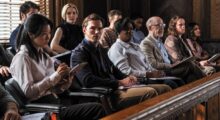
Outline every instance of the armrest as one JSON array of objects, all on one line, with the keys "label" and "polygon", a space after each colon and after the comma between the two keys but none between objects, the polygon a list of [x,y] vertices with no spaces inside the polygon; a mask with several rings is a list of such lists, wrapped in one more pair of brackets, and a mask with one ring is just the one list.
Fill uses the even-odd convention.
[{"label": "armrest", "polygon": [[65,108],[65,107],[59,104],[50,104],[36,103],[30,103],[26,105],[25,106],[27,110],[27,111],[34,112],[45,112],[49,111],[57,113],[59,113],[60,110],[64,108]]},{"label": "armrest", "polygon": [[104,96],[105,95],[97,93],[85,92],[70,92],[69,91],[68,96],[73,97],[89,97],[100,98]]},{"label": "armrest", "polygon": [[164,80],[169,80],[178,81],[182,80],[182,79],[178,77],[168,76],[164,76],[166,77],[154,78],[140,77],[137,78],[140,84],[163,84],[164,82]]},{"label": "armrest", "polygon": [[114,91],[110,88],[105,88],[107,87],[103,88],[105,87],[95,87],[91,88],[82,88],[81,91],[86,92],[90,92],[95,93],[106,94],[104,95],[112,93]]}]

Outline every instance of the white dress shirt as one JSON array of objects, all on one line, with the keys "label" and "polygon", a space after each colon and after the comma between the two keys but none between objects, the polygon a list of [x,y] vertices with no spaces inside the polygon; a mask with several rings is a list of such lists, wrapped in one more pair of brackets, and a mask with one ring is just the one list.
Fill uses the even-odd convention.
[{"label": "white dress shirt", "polygon": [[43,57],[40,59],[38,63],[28,55],[28,51],[26,47],[27,46],[22,45],[19,52],[15,55],[13,59],[11,64],[10,69],[12,76],[18,83],[26,96],[29,100],[35,100],[41,97],[52,93],[53,92],[67,89],[70,87],[71,81],[67,82],[63,84],[58,84],[62,81],[60,81],[61,77],[54,69],[54,64],[52,59],[46,54],[48,58]]}]

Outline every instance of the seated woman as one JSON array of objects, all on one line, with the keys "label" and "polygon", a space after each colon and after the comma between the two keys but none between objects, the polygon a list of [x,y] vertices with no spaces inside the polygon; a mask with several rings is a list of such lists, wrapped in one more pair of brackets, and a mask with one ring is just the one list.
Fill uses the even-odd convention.
[{"label": "seated woman", "polygon": [[[41,49],[49,42],[51,35],[52,24],[49,19],[41,15],[37,14],[34,14],[29,17],[24,24],[24,29],[19,33],[20,35],[19,39],[21,44],[17,54],[15,56],[12,61],[10,68],[12,76],[18,83],[29,101],[35,102],[48,103],[59,103],[59,99],[56,98],[56,94],[60,93],[69,88],[71,84],[73,79],[73,75],[69,75],[69,67],[65,63],[61,63],[58,67],[56,71],[54,69],[54,65],[52,60],[47,53],[46,53]],[[84,103],[86,104],[81,104],[67,107],[67,108],[61,111],[59,115],[62,120],[83,119],[97,119],[105,115],[104,111],[101,105],[97,103]]]},{"label": "seated woman", "polygon": [[[176,63],[180,62],[185,59],[189,57],[193,56],[186,42],[185,34],[186,34],[185,20],[183,17],[177,16],[173,16],[175,17],[172,17],[169,23],[168,30],[168,36],[166,39],[164,44],[166,49],[168,53],[172,63]],[[213,67],[209,66],[203,66],[197,62],[194,62],[194,61],[190,63],[196,64],[196,67],[199,67],[205,75],[213,74],[212,73],[216,71],[215,70]]]},{"label": "seated woman", "polygon": [[200,36],[201,38],[201,31],[199,25],[196,23],[189,23],[188,25],[187,38],[188,36],[187,43],[192,53],[198,60],[205,60],[209,58],[209,56],[208,52],[203,49],[199,43],[201,41]]},{"label": "seated woman", "polygon": [[81,26],[77,25],[76,22],[79,13],[77,7],[73,4],[70,3],[63,6],[62,10],[62,14],[61,15],[64,21],[57,29],[53,38],[50,47],[51,45],[52,50],[56,51],[58,53],[62,53],[73,49],[81,42],[83,38],[83,34],[82,31]]},{"label": "seated woman", "polygon": [[201,40],[201,31],[199,26],[200,25],[194,22],[188,24],[188,29],[187,33],[188,31],[187,38],[188,36],[187,43],[192,53],[200,63],[203,66],[213,66],[218,72],[220,69],[220,61],[218,60],[214,62],[208,62],[208,58],[210,57],[207,51],[206,51],[202,48],[200,44]]}]

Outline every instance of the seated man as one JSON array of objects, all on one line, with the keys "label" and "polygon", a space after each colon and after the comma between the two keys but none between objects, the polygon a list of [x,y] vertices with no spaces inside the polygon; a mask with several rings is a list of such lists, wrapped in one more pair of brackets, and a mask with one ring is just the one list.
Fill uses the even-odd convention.
[{"label": "seated man", "polygon": [[133,27],[134,27],[132,31],[132,39],[131,41],[135,43],[140,44],[141,42],[145,37],[145,35],[143,31],[142,32],[142,27],[144,22],[144,18],[139,14],[137,13],[135,13],[131,15],[131,19],[133,23]]},{"label": "seated man", "polygon": [[172,67],[176,64],[171,64],[168,54],[163,43],[162,42],[161,37],[163,37],[164,29],[165,25],[160,17],[150,17],[146,23],[147,28],[149,32],[148,36],[141,42],[140,47],[143,52],[148,59],[149,63],[155,68],[159,70],[164,70],[170,73],[168,74],[170,75],[182,78],[187,83],[194,80],[198,79],[203,76],[200,70],[196,69],[196,67],[193,67],[194,65],[190,63],[187,63],[177,67]]},{"label": "seated man", "polygon": [[0,81],[4,86],[4,83],[10,76],[9,66],[11,62],[13,55],[12,57],[9,53],[8,55],[7,53],[1,44],[0,45]]},{"label": "seated man", "polygon": [[122,18],[122,14],[121,11],[117,10],[112,10],[108,12],[108,17],[110,26],[109,24],[109,26],[104,28],[102,31],[101,37],[100,37],[99,41],[101,45],[104,48],[108,48],[108,50],[115,41],[116,41],[117,37],[117,35],[114,29],[114,24],[117,20]]},{"label": "seated man", "polygon": [[[152,98],[153,97],[157,95],[157,91],[153,88],[149,87],[145,87],[131,88],[124,90],[119,90],[118,87],[121,86],[129,86],[133,85],[137,83],[137,78],[133,76],[127,76],[124,74],[113,65],[109,59],[107,55],[107,49],[102,48],[98,41],[99,40],[102,28],[103,27],[102,18],[96,14],[91,14],[85,18],[82,24],[83,30],[84,35],[85,37],[81,43],[72,51],[71,60],[71,67],[72,67],[82,62],[88,62],[88,64],[84,67],[77,73],[76,72],[76,77],[80,80],[81,84],[86,87],[109,87],[113,89],[114,91],[114,95],[116,102],[115,107],[118,107],[115,109],[121,109],[138,103],[146,99]],[[163,92],[170,91],[170,87],[168,86],[161,86],[161,89],[163,89]]]},{"label": "seated man", "polygon": [[1,107],[0,112],[0,119],[3,120],[19,120],[21,119],[19,114],[19,110],[17,105],[15,101],[12,97],[4,88],[0,83],[0,109]]},{"label": "seated man", "polygon": [[38,13],[40,11],[40,7],[38,5],[31,1],[28,1],[24,3],[20,6],[19,11],[20,17],[19,15],[21,22],[18,26],[17,26],[15,30],[13,30],[10,36],[9,41],[10,39],[10,44],[12,47],[14,52],[16,53],[16,40],[18,32],[24,22],[28,16],[29,16],[34,13]]},{"label": "seated man", "polygon": [[[109,58],[114,64],[119,69],[125,74],[129,75],[133,75],[137,77],[155,77],[153,78],[164,77],[165,72],[161,71],[157,71],[156,69],[152,68],[150,64],[147,61],[138,44],[131,42],[132,34],[132,25],[131,21],[127,18],[126,18],[124,19],[123,19],[116,21],[115,26],[116,31],[118,35],[118,39],[116,41],[109,50],[108,53]],[[173,88],[175,88],[179,86],[174,82],[170,80],[166,80],[163,82],[169,85]],[[158,81],[154,83],[159,83]]]}]

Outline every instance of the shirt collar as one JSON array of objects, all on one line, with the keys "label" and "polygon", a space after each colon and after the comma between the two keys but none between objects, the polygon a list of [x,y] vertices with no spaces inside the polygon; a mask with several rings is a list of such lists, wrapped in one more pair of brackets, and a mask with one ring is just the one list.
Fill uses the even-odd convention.
[{"label": "shirt collar", "polygon": [[137,49],[138,47],[138,45],[130,41],[131,42],[125,42],[119,39],[117,39],[116,42],[117,42],[123,46],[123,47],[128,48],[133,47]]},{"label": "shirt collar", "polygon": [[96,51],[96,50],[99,46],[98,42],[97,44],[94,44],[90,42],[85,38],[84,38],[82,42],[84,45],[92,51]]},{"label": "shirt collar", "polygon": [[[20,48],[21,51],[28,51],[27,47],[25,45],[21,45]],[[38,48],[34,47],[36,48],[38,52],[43,52],[43,48],[39,47]]]},{"label": "shirt collar", "polygon": [[161,38],[157,39],[152,35],[149,34],[148,37],[153,38],[151,39],[157,43],[162,43],[161,39],[159,39]]}]

